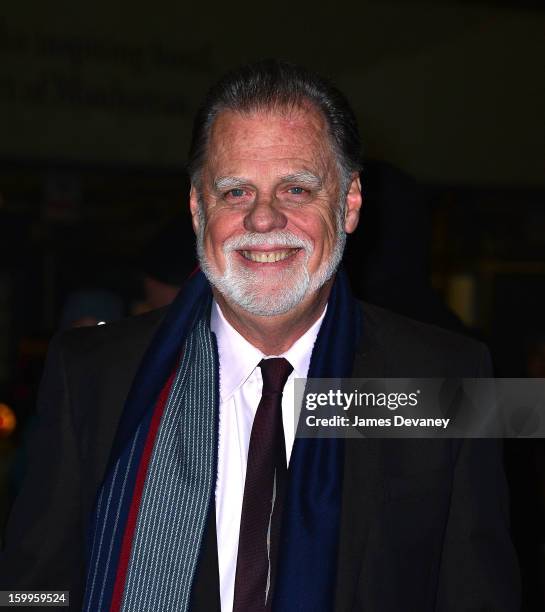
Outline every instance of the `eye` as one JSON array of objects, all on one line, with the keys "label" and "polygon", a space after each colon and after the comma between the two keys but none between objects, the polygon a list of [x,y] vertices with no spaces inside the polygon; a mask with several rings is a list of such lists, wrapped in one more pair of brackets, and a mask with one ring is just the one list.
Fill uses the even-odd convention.
[{"label": "eye", "polygon": [[248,189],[244,187],[235,187],[228,190],[223,194],[223,198],[226,203],[233,204],[244,204],[248,202],[251,198],[252,192]]},{"label": "eye", "polygon": [[289,193],[293,195],[303,195],[306,191],[305,189],[301,187],[296,186],[294,187],[290,187],[288,190]]}]

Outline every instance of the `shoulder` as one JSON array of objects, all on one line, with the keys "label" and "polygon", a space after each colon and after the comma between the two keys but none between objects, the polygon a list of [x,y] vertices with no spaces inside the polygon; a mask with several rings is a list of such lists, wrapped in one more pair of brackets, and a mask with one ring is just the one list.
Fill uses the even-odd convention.
[{"label": "shoulder", "polygon": [[76,329],[61,332],[54,337],[49,346],[46,370],[52,372],[66,388],[76,412],[88,412],[86,406],[92,403],[97,405],[108,398],[115,398],[118,403],[123,402],[141,361],[166,311],[162,309],[134,317],[130,317],[103,325]]},{"label": "shoulder", "polygon": [[379,353],[384,361],[388,376],[463,376],[468,377],[491,376],[489,351],[484,344],[472,338],[433,325],[422,323],[371,304],[360,302],[363,324],[363,335],[358,351],[360,355],[372,351]]},{"label": "shoulder", "polygon": [[86,465],[93,475],[87,477],[93,482],[102,477],[102,472],[125,400],[142,359],[166,311],[159,310],[142,315],[128,318],[98,326],[63,331],[53,338],[50,344],[40,397],[41,411],[52,415],[51,406],[58,403],[58,397],[64,397],[67,404],[65,413],[70,415],[70,421],[79,442],[81,455],[86,458]]},{"label": "shoulder", "polygon": [[163,318],[167,309],[163,308],[141,315],[129,317],[101,325],[73,329],[59,333],[52,341],[52,345],[70,357],[84,354],[90,358],[100,356],[113,358],[121,353],[143,352],[147,347],[152,337]]}]

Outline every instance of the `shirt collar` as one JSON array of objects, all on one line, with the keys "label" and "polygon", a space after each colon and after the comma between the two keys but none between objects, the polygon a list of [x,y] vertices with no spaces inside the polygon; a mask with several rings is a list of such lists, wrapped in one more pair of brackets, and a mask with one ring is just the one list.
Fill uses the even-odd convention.
[{"label": "shirt collar", "polygon": [[[216,334],[220,364],[220,400],[224,403],[246,381],[264,357],[276,357],[272,355],[265,355],[235,330],[225,318],[217,302],[213,300],[210,324],[211,331]],[[317,320],[286,352],[279,356],[287,359],[294,368],[294,377],[305,378],[308,372],[313,347],[327,309],[327,304],[322,314]]]}]

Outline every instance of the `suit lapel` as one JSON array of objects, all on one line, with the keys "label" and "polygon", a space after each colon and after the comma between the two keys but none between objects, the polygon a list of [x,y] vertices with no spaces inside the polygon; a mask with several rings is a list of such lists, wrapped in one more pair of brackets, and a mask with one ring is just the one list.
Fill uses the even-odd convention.
[{"label": "suit lapel", "polygon": [[343,485],[341,520],[337,569],[335,612],[344,612],[352,610],[357,583],[361,570],[372,517],[376,514],[377,507],[382,497],[382,481],[380,477],[379,440],[373,439],[362,440],[356,439],[346,440]]},{"label": "suit lapel", "polygon": [[[354,599],[358,580],[363,563],[366,544],[372,519],[383,496],[380,455],[380,439],[345,439],[345,451],[341,517],[336,587],[335,612],[345,612],[353,609]],[[356,356],[353,371],[353,378],[378,378],[387,376],[386,358],[370,322],[363,316],[362,342]]]}]

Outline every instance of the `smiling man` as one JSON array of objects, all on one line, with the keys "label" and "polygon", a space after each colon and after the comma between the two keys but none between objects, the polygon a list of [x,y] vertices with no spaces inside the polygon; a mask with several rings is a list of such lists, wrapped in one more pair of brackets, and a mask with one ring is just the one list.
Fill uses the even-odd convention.
[{"label": "smiling man", "polygon": [[168,310],[62,335],[52,342],[41,392],[38,427],[31,441],[28,478],[10,518],[1,566],[2,588],[70,590],[74,610],[148,610],[348,612],[518,610],[517,568],[509,536],[505,486],[499,445],[493,440],[309,439],[295,438],[294,383],[295,377],[474,377],[490,375],[489,356],[483,345],[442,330],[420,324],[354,300],[340,266],[346,237],[357,228],[362,201],[360,179],[360,142],[354,115],[344,97],[330,83],[302,68],[272,60],[247,66],[227,75],[210,91],[195,120],[189,163],[191,181],[190,206],[201,268]]}]

